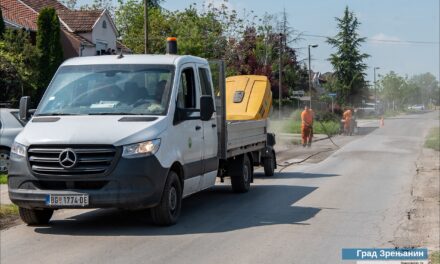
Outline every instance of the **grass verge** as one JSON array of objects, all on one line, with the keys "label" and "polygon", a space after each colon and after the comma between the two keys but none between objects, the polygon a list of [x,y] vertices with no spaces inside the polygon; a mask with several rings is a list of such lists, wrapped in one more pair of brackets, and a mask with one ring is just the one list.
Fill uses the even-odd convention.
[{"label": "grass verge", "polygon": [[430,262],[428,263],[435,264],[440,264],[440,251],[435,251],[437,252],[432,252],[432,253],[429,258],[430,260]]},{"label": "grass verge", "polygon": [[0,174],[0,184],[7,184],[7,175],[5,174]]},{"label": "grass verge", "polygon": [[[316,134],[327,134],[327,133],[331,135],[337,134],[339,131],[339,123],[335,121],[323,121],[321,126],[320,122],[315,121],[314,124],[313,129],[313,133]],[[288,133],[300,134],[301,132],[301,121],[291,121],[285,123],[283,128],[283,132]]]},{"label": "grass verge", "polygon": [[1,204],[0,207],[0,229],[3,229],[7,227],[12,225],[15,220],[18,219],[18,208],[17,206],[13,204],[9,204],[7,205]]},{"label": "grass verge", "polygon": [[[281,121],[277,120],[271,120],[269,124],[269,131],[276,133],[286,133],[301,134],[301,121],[293,120],[285,120]],[[323,121],[324,128],[318,121],[314,121],[314,134],[325,134],[329,133],[330,135],[334,135],[339,133],[339,123],[335,121]]]},{"label": "grass verge", "polygon": [[440,151],[440,128],[438,127],[434,128],[432,128],[426,139],[425,143],[425,147],[430,148],[435,150]]}]

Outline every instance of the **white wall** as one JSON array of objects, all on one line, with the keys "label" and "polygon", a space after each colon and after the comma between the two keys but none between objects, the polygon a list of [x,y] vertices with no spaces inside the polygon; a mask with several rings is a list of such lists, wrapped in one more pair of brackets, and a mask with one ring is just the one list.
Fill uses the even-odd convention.
[{"label": "white wall", "polygon": [[85,46],[82,52],[82,56],[95,56],[96,54],[96,48],[94,47],[90,47],[86,46],[86,48]]},{"label": "white wall", "polygon": [[[110,19],[108,16],[108,14],[104,14],[98,21],[93,29],[92,34],[92,42],[95,44],[100,41],[106,43],[107,43],[107,48],[113,49],[116,50],[116,33],[111,24]],[[103,28],[102,26],[104,19],[106,22],[106,28]]]},{"label": "white wall", "polygon": [[80,33],[78,34],[91,42],[93,42],[92,37],[92,32],[89,32],[85,33]]}]

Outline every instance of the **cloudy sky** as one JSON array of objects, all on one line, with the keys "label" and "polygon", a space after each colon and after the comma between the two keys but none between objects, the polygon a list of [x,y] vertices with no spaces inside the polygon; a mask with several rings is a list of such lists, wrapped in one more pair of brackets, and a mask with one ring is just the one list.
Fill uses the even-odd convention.
[{"label": "cloudy sky", "polygon": [[[320,46],[312,51],[313,58],[312,65],[312,70],[324,72],[333,70],[327,59],[334,50],[327,44],[322,36],[333,36],[337,33],[336,23],[334,18],[342,16],[345,5],[354,12],[362,24],[360,28],[360,34],[368,39],[361,49],[372,56],[366,61],[369,67],[368,72],[368,79],[372,81],[373,67],[380,67],[379,73],[383,74],[392,70],[400,74],[409,76],[420,73],[431,72],[439,79],[440,75],[439,58],[439,15],[440,11],[439,0],[338,0],[273,0],[269,1],[251,0],[229,0],[228,6],[235,9],[242,14],[244,9],[248,14],[251,9],[258,15],[262,15],[266,12],[271,14],[280,15],[285,8],[290,26],[304,34],[304,40],[293,46],[300,49],[300,58],[307,58],[307,50],[302,48],[310,44],[316,44]],[[169,10],[183,9],[192,3],[196,3],[199,8],[208,2],[219,5],[223,0],[165,0],[163,6]],[[93,0],[79,0],[79,4],[91,2]]]}]

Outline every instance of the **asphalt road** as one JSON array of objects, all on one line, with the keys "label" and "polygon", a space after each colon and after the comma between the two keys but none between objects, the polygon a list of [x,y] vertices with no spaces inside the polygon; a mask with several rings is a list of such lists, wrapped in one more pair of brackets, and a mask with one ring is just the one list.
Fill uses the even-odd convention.
[{"label": "asphalt road", "polygon": [[43,227],[29,227],[21,225],[1,231],[1,263],[225,263],[351,263],[341,261],[341,247],[392,247],[398,222],[405,217],[410,198],[411,183],[416,171],[415,163],[429,127],[438,125],[438,111],[426,114],[406,116],[385,120],[385,127],[376,129],[370,133],[346,144],[322,162],[291,166],[271,178],[266,178],[259,172],[250,193],[244,194],[232,194],[228,185],[218,186],[184,200],[183,210],[179,223],[173,227],[161,228],[152,225],[148,213],[111,210],[65,210],[56,213],[51,226]]}]

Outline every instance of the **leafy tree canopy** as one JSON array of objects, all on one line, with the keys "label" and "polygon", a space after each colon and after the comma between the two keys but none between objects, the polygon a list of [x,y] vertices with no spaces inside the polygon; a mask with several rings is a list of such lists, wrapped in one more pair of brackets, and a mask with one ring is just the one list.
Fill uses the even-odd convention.
[{"label": "leafy tree canopy", "polygon": [[37,31],[37,40],[36,45],[41,54],[39,61],[39,80],[38,95],[37,102],[40,99],[55,72],[63,60],[63,52],[60,40],[60,23],[58,17],[54,8],[45,8],[40,11],[37,21],[38,30]]},{"label": "leafy tree canopy", "polygon": [[340,104],[357,104],[368,95],[367,83],[365,80],[365,70],[368,68],[364,61],[369,55],[360,51],[361,46],[365,39],[364,37],[360,37],[358,31],[360,23],[355,15],[346,6],[343,16],[340,18],[335,18],[337,22],[337,26],[339,30],[338,34],[332,38],[328,38],[327,42],[335,48],[336,52],[330,55],[329,60],[333,66],[335,73],[336,80],[334,87],[330,90],[337,93],[337,99]]}]

